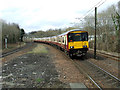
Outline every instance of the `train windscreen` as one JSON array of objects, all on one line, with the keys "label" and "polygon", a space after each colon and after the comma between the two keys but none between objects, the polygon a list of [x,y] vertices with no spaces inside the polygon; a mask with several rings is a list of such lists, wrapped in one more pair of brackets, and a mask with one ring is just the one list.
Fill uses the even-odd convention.
[{"label": "train windscreen", "polygon": [[88,33],[87,32],[85,33],[71,33],[68,35],[69,39],[69,42],[78,41],[88,41]]}]

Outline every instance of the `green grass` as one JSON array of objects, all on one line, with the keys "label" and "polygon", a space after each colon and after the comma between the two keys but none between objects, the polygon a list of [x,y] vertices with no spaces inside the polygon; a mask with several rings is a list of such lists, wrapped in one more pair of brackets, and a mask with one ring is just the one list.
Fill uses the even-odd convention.
[{"label": "green grass", "polygon": [[37,78],[36,81],[39,82],[43,81],[44,79],[41,78]]},{"label": "green grass", "polygon": [[27,53],[36,53],[34,54],[41,53],[48,53],[47,48],[46,50],[45,46],[38,44],[37,47],[36,47],[31,51]]}]

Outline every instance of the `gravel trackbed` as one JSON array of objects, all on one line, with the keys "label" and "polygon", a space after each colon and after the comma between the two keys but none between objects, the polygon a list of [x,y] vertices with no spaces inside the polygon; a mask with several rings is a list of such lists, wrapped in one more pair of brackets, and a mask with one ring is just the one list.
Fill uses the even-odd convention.
[{"label": "gravel trackbed", "polygon": [[[64,83],[63,83],[58,79],[59,75],[56,70],[51,57],[49,53],[47,52],[49,51],[48,48],[41,45],[40,45],[36,47],[38,48],[42,48],[37,53],[33,51],[38,50],[36,49],[35,49],[21,56],[17,57],[13,59],[8,62],[4,62],[2,68],[2,73],[3,79],[2,83],[3,83],[2,87],[5,88],[64,88],[69,86]],[[42,51],[43,50],[45,51]]]}]

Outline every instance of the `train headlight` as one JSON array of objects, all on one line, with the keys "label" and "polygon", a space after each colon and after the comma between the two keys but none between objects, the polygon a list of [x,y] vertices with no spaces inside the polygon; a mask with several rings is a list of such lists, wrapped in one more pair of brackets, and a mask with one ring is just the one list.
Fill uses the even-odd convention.
[{"label": "train headlight", "polygon": [[75,47],[74,46],[70,46],[71,49]]},{"label": "train headlight", "polygon": [[84,45],[83,48],[87,48],[87,45]]}]

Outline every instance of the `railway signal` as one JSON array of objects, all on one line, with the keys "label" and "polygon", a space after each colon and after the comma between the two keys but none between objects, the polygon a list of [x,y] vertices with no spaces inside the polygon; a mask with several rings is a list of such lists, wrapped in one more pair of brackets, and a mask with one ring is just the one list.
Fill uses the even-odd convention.
[{"label": "railway signal", "polygon": [[5,35],[5,47],[7,50],[8,46],[7,44],[8,40],[8,35]]}]

